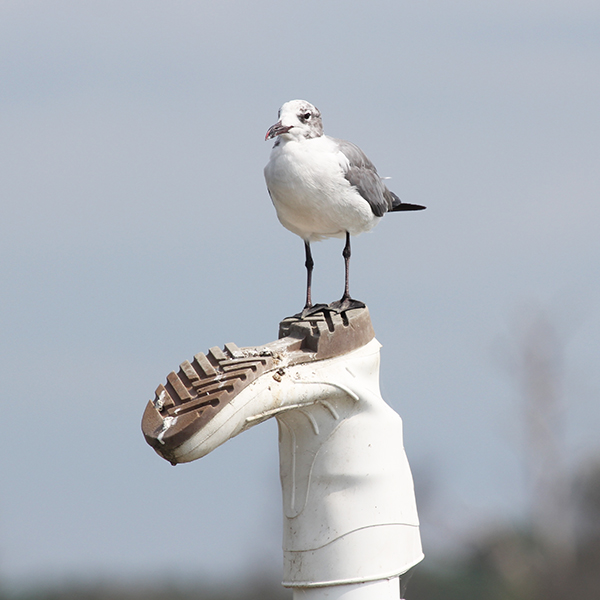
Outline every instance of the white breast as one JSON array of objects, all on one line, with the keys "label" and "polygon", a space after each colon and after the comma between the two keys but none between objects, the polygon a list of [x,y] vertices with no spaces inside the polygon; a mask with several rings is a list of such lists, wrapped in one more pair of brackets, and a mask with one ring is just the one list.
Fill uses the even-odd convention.
[{"label": "white breast", "polygon": [[327,135],[313,139],[289,140],[280,139],[280,143],[274,147],[264,172],[267,185],[280,222],[288,229],[308,241],[317,240],[328,237],[343,237],[347,230],[352,236],[369,230],[380,220],[373,213],[369,204],[343,176],[348,164],[346,157],[337,149],[337,145]]}]

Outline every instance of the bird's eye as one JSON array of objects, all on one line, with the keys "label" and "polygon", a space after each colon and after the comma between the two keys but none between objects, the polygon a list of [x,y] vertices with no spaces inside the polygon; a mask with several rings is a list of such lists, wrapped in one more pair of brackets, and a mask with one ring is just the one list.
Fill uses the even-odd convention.
[{"label": "bird's eye", "polygon": [[310,112],[306,112],[303,116],[303,119],[306,121],[310,120],[311,114]]}]

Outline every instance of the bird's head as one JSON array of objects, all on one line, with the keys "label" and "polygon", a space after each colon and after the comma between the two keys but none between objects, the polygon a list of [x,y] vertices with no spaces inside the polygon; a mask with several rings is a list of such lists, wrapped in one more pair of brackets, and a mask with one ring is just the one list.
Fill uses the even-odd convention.
[{"label": "bird's head", "polygon": [[281,136],[285,139],[307,139],[319,137],[323,135],[323,128],[320,111],[314,106],[308,102],[303,100],[293,100],[284,104],[279,111],[278,115],[279,119],[277,123],[270,127],[266,135],[265,140]]}]

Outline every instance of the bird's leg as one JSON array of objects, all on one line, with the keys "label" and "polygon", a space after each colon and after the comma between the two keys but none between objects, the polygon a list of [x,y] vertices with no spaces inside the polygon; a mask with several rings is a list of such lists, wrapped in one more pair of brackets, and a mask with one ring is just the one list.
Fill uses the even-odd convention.
[{"label": "bird's leg", "polygon": [[309,242],[305,240],[305,253],[306,257],[305,266],[307,270],[307,278],[306,301],[303,313],[312,307],[311,293],[312,279],[312,274],[314,263]]},{"label": "bird's leg", "polygon": [[342,253],[345,263],[345,284],[344,293],[341,300],[342,302],[350,299],[349,288],[349,263],[351,255],[350,235],[349,232],[346,232],[346,242]]},{"label": "bird's leg", "polygon": [[306,254],[305,266],[307,270],[307,278],[306,301],[303,311],[295,316],[301,319],[326,310],[331,310],[329,306],[324,304],[319,304],[313,305],[311,296],[312,292],[312,273],[314,265],[310,246],[310,242],[305,240],[305,256]]},{"label": "bird's leg", "polygon": [[363,308],[366,306],[363,302],[352,299],[349,292],[349,265],[351,254],[350,234],[346,231],[346,242],[342,253],[345,263],[345,281],[344,294],[340,300],[330,304],[331,308],[339,312],[355,308]]}]

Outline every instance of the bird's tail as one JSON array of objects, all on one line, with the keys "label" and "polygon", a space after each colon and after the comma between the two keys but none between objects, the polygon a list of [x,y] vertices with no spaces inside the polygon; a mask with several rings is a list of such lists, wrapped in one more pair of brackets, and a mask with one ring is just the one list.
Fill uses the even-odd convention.
[{"label": "bird's tail", "polygon": [[389,212],[404,211],[409,211],[422,210],[427,207],[421,205],[402,202],[398,196],[395,193],[391,192],[390,193],[392,196],[392,207]]}]

